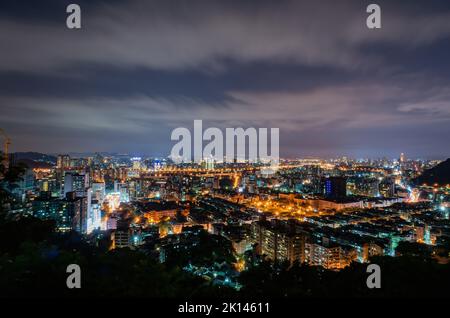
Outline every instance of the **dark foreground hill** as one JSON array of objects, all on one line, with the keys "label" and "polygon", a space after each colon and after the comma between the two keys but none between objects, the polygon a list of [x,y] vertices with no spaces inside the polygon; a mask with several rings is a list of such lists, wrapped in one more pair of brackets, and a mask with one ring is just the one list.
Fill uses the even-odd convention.
[{"label": "dark foreground hill", "polygon": [[414,184],[425,184],[432,185],[437,184],[441,186],[444,185],[450,184],[450,158],[432,168],[427,170],[421,175],[414,180]]}]

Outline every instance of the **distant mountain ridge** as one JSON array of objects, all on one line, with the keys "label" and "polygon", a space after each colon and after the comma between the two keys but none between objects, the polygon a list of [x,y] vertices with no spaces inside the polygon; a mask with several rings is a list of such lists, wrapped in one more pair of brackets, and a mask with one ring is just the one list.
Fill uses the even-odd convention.
[{"label": "distant mountain ridge", "polygon": [[56,165],[57,158],[54,156],[36,152],[17,152],[13,154],[14,156],[15,161],[19,162],[22,161],[32,161],[38,163],[47,163],[52,165]]},{"label": "distant mountain ridge", "polygon": [[419,185],[422,184],[432,185],[437,184],[441,186],[450,184],[450,157],[448,159],[433,167],[425,171],[418,177],[413,180],[414,183]]}]

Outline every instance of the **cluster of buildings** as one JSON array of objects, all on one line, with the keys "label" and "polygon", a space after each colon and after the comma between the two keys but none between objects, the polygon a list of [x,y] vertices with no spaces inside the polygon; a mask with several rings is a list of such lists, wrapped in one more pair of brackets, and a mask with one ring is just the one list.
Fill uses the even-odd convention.
[{"label": "cluster of buildings", "polygon": [[403,154],[399,159],[359,160],[344,158],[329,160],[310,159],[294,160],[282,160],[276,168],[257,163],[219,163],[207,160],[199,164],[174,164],[165,159],[131,157],[124,155],[104,156],[96,154],[88,157],[72,158],[67,155],[59,155],[54,166],[28,169],[22,181],[13,188],[17,200],[9,206],[11,213],[29,214],[39,218],[55,220],[58,231],[75,231],[87,236],[94,234],[110,238],[112,248],[153,248],[152,252],[163,262],[166,258],[164,253],[169,245],[177,244],[185,249],[192,243],[181,239],[187,229],[197,226],[211,234],[220,236],[230,241],[240,269],[246,268],[243,261],[247,255],[276,262],[303,263],[335,270],[341,269],[353,262],[366,262],[374,255],[396,255],[396,246],[402,241],[436,245],[449,237],[449,185],[412,187],[409,181],[437,162],[406,159]]}]

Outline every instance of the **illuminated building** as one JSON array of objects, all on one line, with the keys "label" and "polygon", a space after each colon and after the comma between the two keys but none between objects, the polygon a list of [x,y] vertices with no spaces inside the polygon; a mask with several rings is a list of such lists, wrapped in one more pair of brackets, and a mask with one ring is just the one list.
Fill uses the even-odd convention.
[{"label": "illuminated building", "polygon": [[103,182],[94,182],[93,184],[92,182],[92,187],[93,197],[97,200],[98,200],[100,204],[104,201],[106,196],[106,192],[105,183]]},{"label": "illuminated building", "polygon": [[211,224],[211,230],[212,234],[220,235],[228,239],[232,244],[234,251],[239,255],[243,255],[246,251],[251,249],[252,240],[250,239],[249,234],[247,229],[239,225],[228,225],[221,223]]},{"label": "illuminated building", "polygon": [[304,234],[295,232],[295,229],[289,228],[287,224],[283,224],[276,222],[260,221],[252,222],[251,231],[252,242],[257,244],[257,251],[260,255],[264,255],[268,259],[277,262],[289,261],[291,263],[296,262],[296,261],[301,263],[305,261],[305,238]]},{"label": "illuminated building", "polygon": [[87,174],[83,174],[73,173],[70,172],[65,174],[64,179],[64,196],[65,196],[70,192],[75,192],[77,196],[81,197],[86,195],[86,190],[89,186],[89,178]]},{"label": "illuminated building", "polygon": [[131,158],[132,165],[132,169],[138,171],[140,171],[142,168],[142,164],[141,160],[143,160],[139,157],[133,157],[135,158]]},{"label": "illuminated building", "polygon": [[342,177],[329,177],[325,179],[324,184],[324,193],[326,197],[331,198],[341,198],[346,197],[346,179]]},{"label": "illuminated building", "polygon": [[66,207],[66,202],[57,198],[53,197],[48,193],[41,193],[41,195],[33,201],[32,211],[33,216],[44,220],[49,219],[55,220],[57,228],[62,231],[66,231],[71,229],[72,225],[72,218],[68,214],[68,210]]},{"label": "illuminated building", "polygon": [[242,186],[244,187],[245,191],[251,194],[253,194],[257,193],[256,176],[254,175],[247,175],[242,178]]},{"label": "illuminated building", "polygon": [[69,155],[58,155],[57,158],[57,169],[63,170],[69,168],[70,168],[70,162],[71,160]]},{"label": "illuminated building", "polygon": [[214,170],[215,162],[214,158],[211,158],[207,157],[209,158],[205,158],[201,161],[201,165],[202,169],[210,170]]},{"label": "illuminated building", "polygon": [[364,243],[362,247],[362,253],[361,257],[363,262],[365,262],[369,261],[370,258],[374,256],[380,256],[384,255],[384,248],[374,243]]},{"label": "illuminated building", "polygon": [[428,245],[432,245],[435,244],[436,239],[435,235],[431,235],[431,228],[429,225],[425,224],[422,226],[415,226],[415,238],[418,243],[423,243]]},{"label": "illuminated building", "polygon": [[86,198],[78,198],[74,192],[68,193],[65,199],[61,199],[51,196],[51,193],[47,192],[43,192],[40,196],[33,201],[32,210],[33,216],[43,219],[50,219],[55,220],[57,229],[60,231],[67,231],[74,230],[82,233],[86,233],[86,220],[88,207]]},{"label": "illuminated building", "polygon": [[354,179],[354,187],[351,194],[355,195],[371,197],[379,197],[380,193],[380,183],[378,179],[376,178],[372,178],[363,177],[359,178]]},{"label": "illuminated building", "polygon": [[120,202],[129,202],[130,198],[129,189],[128,185],[125,183],[121,183],[117,181],[115,181],[114,184],[114,192],[120,194]]},{"label": "illuminated building", "polygon": [[68,192],[65,199],[68,203],[67,207],[68,211],[68,214],[72,216],[72,229],[80,233],[86,233],[87,229],[87,224],[88,208],[87,197],[77,197],[76,192]]},{"label": "illuminated building", "polygon": [[177,213],[178,205],[172,201],[167,202],[149,202],[145,204],[144,209],[145,209],[144,216],[148,219],[150,223],[157,223],[164,219],[172,219],[176,217]]},{"label": "illuminated building", "polygon": [[242,255],[251,248],[248,240],[246,239],[242,239],[240,240],[235,240],[231,241],[233,249],[238,255]]},{"label": "illuminated building", "polygon": [[315,211],[335,210],[338,211],[345,209],[354,208],[363,208],[365,203],[361,200],[350,199],[350,198],[333,199],[329,199],[299,199],[298,201],[305,204],[310,207]]},{"label": "illuminated building", "polygon": [[108,216],[107,220],[106,229],[107,230],[113,230],[117,229],[117,216],[115,214],[111,214],[113,215]]},{"label": "illuminated building", "polygon": [[37,185],[40,190],[41,191],[45,192],[49,192],[51,190],[49,190],[50,188],[49,181],[46,177],[45,179],[42,179],[38,181],[38,185]]},{"label": "illuminated building", "polygon": [[143,197],[141,191],[142,185],[141,187],[141,182],[134,180],[127,182],[128,194],[128,200],[133,201]]},{"label": "illuminated building", "polygon": [[27,193],[33,191],[35,184],[35,177],[34,173],[32,169],[26,169],[20,180],[15,183],[15,187],[12,189],[12,193],[22,202],[25,202]]},{"label": "illuminated building", "polygon": [[336,270],[341,269],[349,265],[349,262],[341,246],[332,244],[330,245],[325,245],[314,243],[307,243],[306,246],[308,256],[307,261],[310,266],[321,266],[327,269],[331,269]]},{"label": "illuminated building", "polygon": [[87,234],[91,233],[92,231],[97,230],[101,228],[101,212],[100,207],[97,200],[91,200],[91,204],[90,204],[88,212],[87,225]]},{"label": "illuminated building", "polygon": [[112,234],[113,248],[121,248],[130,247],[131,237],[131,230],[129,229],[121,229],[113,232]]},{"label": "illuminated building", "polygon": [[380,183],[379,188],[380,195],[386,198],[391,198],[395,196],[395,183],[393,179],[391,178],[386,178]]}]

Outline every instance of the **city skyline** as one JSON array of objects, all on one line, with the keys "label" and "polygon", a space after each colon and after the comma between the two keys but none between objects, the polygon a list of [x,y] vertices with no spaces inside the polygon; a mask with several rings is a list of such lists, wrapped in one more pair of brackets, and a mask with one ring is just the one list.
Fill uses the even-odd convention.
[{"label": "city skyline", "polygon": [[[405,316],[404,299],[433,301],[450,298],[447,283],[450,279],[450,61],[450,1],[444,0],[75,0],[0,1],[0,130],[0,298],[20,309],[20,304],[52,301],[45,311],[55,313],[54,304],[63,304],[66,311],[86,301],[104,313],[103,300],[112,299],[106,306],[134,314],[136,308],[166,313],[275,313],[303,307],[322,312],[319,301],[336,301],[337,306],[324,306],[332,312],[366,312],[393,299]],[[353,311],[355,303],[364,306],[363,311]],[[438,306],[426,306],[430,316]]]},{"label": "city skyline", "polygon": [[396,158],[402,151],[412,158],[446,159],[449,143],[444,136],[450,134],[450,97],[448,73],[450,66],[446,57],[450,54],[448,23],[450,12],[444,1],[429,1],[426,8],[418,1],[400,2],[377,1],[382,9],[383,27],[378,30],[368,30],[365,23],[367,2],[344,1],[337,6],[331,2],[309,3],[301,1],[261,2],[216,1],[176,2],[129,2],[78,1],[82,11],[82,30],[70,30],[65,27],[65,2],[49,1],[33,9],[27,1],[1,4],[0,13],[4,41],[11,43],[0,59],[0,101],[2,109],[0,125],[12,139],[11,151],[36,151],[46,153],[85,152],[119,152],[166,157],[174,143],[170,141],[170,132],[177,127],[191,127],[194,119],[202,119],[208,127],[280,127],[280,156],[285,158],[350,156],[355,158],[382,157]]},{"label": "city skyline", "polygon": [[[51,156],[56,158],[62,155],[67,155],[75,159],[89,158],[98,155],[109,157],[119,157],[141,159],[162,159],[167,160],[171,157],[162,155],[162,156],[131,152],[126,153],[93,151],[91,152],[70,152],[72,151],[64,152],[46,153],[34,151],[19,151],[17,152],[13,152],[12,155],[19,155],[26,158],[27,154],[38,154]],[[393,157],[378,155],[380,156],[366,157],[356,157],[344,155],[326,157],[328,156],[308,156],[286,157],[280,157],[279,159],[283,161],[310,160],[343,160],[344,158],[350,161],[354,161],[361,162],[369,160],[386,160],[390,162],[395,161],[399,161],[400,157],[405,153],[400,153],[396,156],[391,156]],[[443,155],[440,157],[405,157],[405,160],[420,161],[420,160],[437,162],[449,159],[448,156]],[[243,160],[239,160],[239,162],[249,162],[245,159]],[[213,160],[221,163],[223,160]],[[195,164],[194,160],[192,160],[191,164]]]}]

